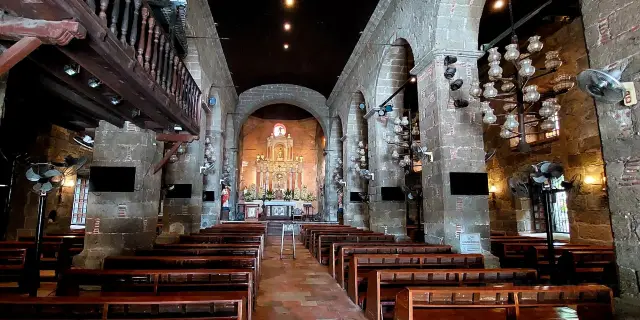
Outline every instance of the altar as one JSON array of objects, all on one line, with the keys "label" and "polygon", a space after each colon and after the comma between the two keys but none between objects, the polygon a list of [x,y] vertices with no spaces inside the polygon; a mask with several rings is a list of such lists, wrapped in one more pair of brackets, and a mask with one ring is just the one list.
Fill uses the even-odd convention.
[{"label": "altar", "polygon": [[294,211],[298,205],[299,201],[292,201],[274,200],[272,201],[265,201],[264,206],[265,206],[266,216],[267,218],[276,219],[280,218],[281,219],[290,219],[292,216]]}]

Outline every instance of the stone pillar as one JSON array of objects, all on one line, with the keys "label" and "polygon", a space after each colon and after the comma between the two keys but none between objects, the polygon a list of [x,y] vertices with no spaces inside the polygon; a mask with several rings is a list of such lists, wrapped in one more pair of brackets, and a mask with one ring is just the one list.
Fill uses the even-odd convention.
[{"label": "stone pillar", "polygon": [[223,164],[222,146],[223,136],[219,122],[209,122],[208,120],[207,127],[212,129],[207,131],[206,137],[210,138],[211,146],[208,148],[213,151],[213,156],[215,159],[214,167],[204,176],[204,190],[213,192],[215,197],[213,201],[209,201],[203,202],[203,209],[201,223],[201,228],[206,228],[217,224],[220,218],[221,202],[221,190],[220,179],[223,168],[222,164]]},{"label": "stone pillar", "polygon": [[89,194],[86,222],[86,232],[84,250],[74,258],[74,266],[93,269],[101,268],[104,257],[112,255],[129,254],[138,249],[151,249],[155,241],[160,194],[160,174],[153,174],[153,165],[162,157],[163,143],[156,143],[154,132],[141,129],[127,122],[122,129],[112,125],[104,121],[100,121],[100,125],[96,130],[92,166],[116,166],[136,168],[134,192],[93,192]]},{"label": "stone pillar", "polygon": [[[640,146],[640,137],[636,132],[639,124],[635,123],[640,117],[640,109],[635,106],[631,108],[616,104],[596,103],[601,140],[606,170],[611,220],[617,257],[618,273],[622,297],[633,297],[636,301],[640,301],[640,231],[640,212],[637,207],[640,196],[640,157],[638,153]],[[640,78],[637,73],[640,71],[638,38],[637,13],[640,9],[640,2],[636,1],[606,0],[607,1],[585,0],[581,2],[586,42],[592,69],[601,69],[620,64],[630,63],[622,75],[621,81],[626,82],[631,81],[635,83],[636,94],[640,95]]]},{"label": "stone pillar", "polygon": [[[374,173],[374,179],[369,181],[368,185],[370,200],[369,208],[370,222],[370,230],[377,232],[385,232],[403,238],[407,236],[406,231],[406,208],[405,201],[382,201],[381,192],[381,187],[399,187],[404,185],[404,171],[391,156],[394,147],[385,142],[396,134],[393,131],[393,119],[398,116],[399,112],[395,111],[387,114],[389,121],[385,121],[375,114],[371,115],[368,119],[368,144],[369,170]],[[402,97],[397,96],[390,103],[397,106],[402,106]]]},{"label": "stone pillar", "polygon": [[337,213],[338,207],[338,185],[334,179],[334,172],[339,165],[337,160],[342,157],[342,143],[340,134],[341,128],[340,119],[336,118],[332,123],[331,132],[326,150],[325,163],[325,172],[324,183],[325,187],[324,198],[324,211],[323,217],[324,221],[336,222],[338,219]]},{"label": "stone pillar", "polygon": [[[459,233],[480,233],[483,248],[488,259],[494,257],[489,253],[490,221],[487,196],[467,196],[451,195],[449,172],[485,172],[482,118],[478,107],[473,104],[464,109],[456,109],[450,96],[449,82],[444,78],[444,57],[448,54],[458,57],[456,78],[464,79],[465,86],[457,92],[467,97],[469,82],[477,77],[477,59],[481,55],[477,52],[435,52],[424,60],[413,70],[418,76],[421,142],[434,154],[434,162],[423,164],[422,182],[424,195],[423,206],[423,220],[425,224],[425,240],[429,243],[444,243],[452,246],[456,251],[460,249]],[[490,266],[496,262],[487,260],[485,265]]]},{"label": "stone pillar", "polygon": [[352,161],[352,159],[359,159],[358,148],[358,143],[362,137],[355,134],[351,134],[347,136],[343,147],[345,155],[343,161],[343,176],[346,183],[343,202],[344,202],[344,221],[345,225],[350,225],[355,227],[368,229],[369,225],[369,218],[366,214],[366,204],[361,202],[350,202],[350,194],[353,192],[365,192],[367,189],[367,184],[366,180],[360,177],[358,172],[355,169],[356,162]]}]

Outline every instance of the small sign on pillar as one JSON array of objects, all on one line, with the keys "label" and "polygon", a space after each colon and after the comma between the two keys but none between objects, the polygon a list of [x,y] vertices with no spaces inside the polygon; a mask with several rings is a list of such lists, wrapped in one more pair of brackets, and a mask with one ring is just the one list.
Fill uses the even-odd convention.
[{"label": "small sign on pillar", "polygon": [[460,252],[463,254],[482,254],[481,238],[479,233],[469,233],[465,234],[460,234]]},{"label": "small sign on pillar", "polygon": [[93,234],[97,234],[100,233],[100,218],[95,218],[94,221],[92,232]]}]

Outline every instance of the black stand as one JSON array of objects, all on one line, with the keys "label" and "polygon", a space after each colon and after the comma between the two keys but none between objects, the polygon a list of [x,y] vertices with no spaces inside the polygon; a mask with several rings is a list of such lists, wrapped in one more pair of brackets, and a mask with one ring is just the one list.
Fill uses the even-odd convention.
[{"label": "black stand", "polygon": [[542,192],[541,198],[544,211],[547,239],[548,256],[549,264],[550,269],[553,269],[555,264],[554,240],[553,238],[552,213],[551,206],[553,190],[547,190],[543,189]]},{"label": "black stand", "polygon": [[37,220],[35,241],[34,254],[31,266],[30,271],[32,275],[31,279],[31,283],[29,291],[29,296],[33,297],[37,297],[37,292],[40,286],[40,267],[41,245],[42,240],[44,232],[44,214],[47,196],[46,192],[41,191],[39,196],[38,213],[38,218]]}]

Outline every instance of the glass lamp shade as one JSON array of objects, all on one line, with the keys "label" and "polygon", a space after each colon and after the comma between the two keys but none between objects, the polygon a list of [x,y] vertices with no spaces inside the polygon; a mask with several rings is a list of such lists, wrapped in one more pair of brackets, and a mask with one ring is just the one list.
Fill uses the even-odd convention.
[{"label": "glass lamp shade", "polygon": [[505,128],[502,128],[500,132],[500,137],[506,139],[512,138],[514,134],[512,132]]},{"label": "glass lamp shade", "polygon": [[518,128],[519,127],[519,123],[516,118],[516,115],[512,114],[508,114],[506,117],[505,123],[504,123],[503,127],[510,130],[514,130]]},{"label": "glass lamp shade", "polygon": [[510,61],[515,61],[519,58],[520,54],[517,44],[510,44],[505,47],[506,51],[504,56],[505,60]]},{"label": "glass lamp shade", "polygon": [[559,55],[559,51],[547,51],[545,55],[545,66],[547,69],[554,70],[559,68],[563,63]]},{"label": "glass lamp shade", "polygon": [[542,103],[543,107],[549,107],[553,108],[554,106],[554,105],[558,104],[557,98],[547,98],[549,99],[545,99]]},{"label": "glass lamp shade", "polygon": [[489,55],[488,56],[488,61],[491,62],[498,62],[500,61],[502,56],[501,55],[499,52],[497,47],[493,47],[488,50]]},{"label": "glass lamp shade", "polygon": [[394,150],[392,153],[392,158],[394,159],[398,159],[400,156],[397,150]]},{"label": "glass lamp shade", "polygon": [[471,96],[475,98],[480,98],[482,94],[483,91],[482,90],[480,87],[479,82],[475,81],[474,80],[471,84],[469,93],[470,95]]},{"label": "glass lamp shade", "polygon": [[358,150],[358,153],[361,155],[365,155],[365,150],[362,148]]},{"label": "glass lamp shade", "polygon": [[395,118],[394,120],[394,124],[396,125],[400,125],[401,123],[401,119],[399,118]]},{"label": "glass lamp shade", "polygon": [[503,110],[506,112],[510,112],[516,108],[517,106],[517,104],[513,103],[507,103],[503,105]]},{"label": "glass lamp shade", "polygon": [[492,112],[492,110],[489,102],[485,101],[481,102],[481,110],[483,113]]},{"label": "glass lamp shade", "polygon": [[169,159],[170,164],[171,163],[174,163],[178,161],[179,159],[177,155],[176,154],[172,154]]},{"label": "glass lamp shade", "polygon": [[546,131],[550,131],[555,129],[555,122],[549,119],[545,120],[545,122],[544,120],[540,126],[541,130]]},{"label": "glass lamp shade", "polygon": [[360,162],[365,163],[366,163],[366,157],[365,156],[361,156],[360,158]]},{"label": "glass lamp shade", "polygon": [[519,64],[520,68],[519,69],[519,75],[523,77],[530,77],[534,75],[536,71],[536,69],[533,65],[533,63],[531,59],[523,59]]},{"label": "glass lamp shade", "polygon": [[484,84],[485,89],[483,95],[486,98],[493,98],[497,96],[498,95],[498,91],[497,90],[494,86],[494,82],[489,82]]},{"label": "glass lamp shade", "polygon": [[490,77],[497,78],[501,78],[503,73],[503,70],[501,66],[500,65],[500,61],[494,61],[489,63],[490,67],[488,74]]},{"label": "glass lamp shade", "polygon": [[360,148],[364,148],[364,144],[363,141],[359,141],[358,143],[358,147]]},{"label": "glass lamp shade", "polygon": [[527,48],[527,49],[530,53],[534,53],[539,52],[543,49],[544,45],[540,40],[541,37],[539,36],[533,36],[529,38],[529,44]]},{"label": "glass lamp shade", "polygon": [[395,125],[394,128],[394,132],[397,134],[399,134],[403,132],[403,130],[402,126],[398,125]]},{"label": "glass lamp shade", "polygon": [[538,89],[537,85],[530,85],[524,88],[524,101],[529,103],[533,103],[537,102],[540,98],[541,96],[539,92],[536,90]]},{"label": "glass lamp shade", "polygon": [[503,83],[501,87],[501,90],[504,92],[509,92],[515,88],[515,84],[513,82],[509,81],[503,81]]},{"label": "glass lamp shade", "polygon": [[408,117],[402,117],[401,124],[401,125],[406,126],[410,125],[409,124],[409,122]]},{"label": "glass lamp shade", "polygon": [[553,89],[555,92],[559,92],[572,89],[575,85],[575,83],[570,75],[566,74],[560,74],[554,78],[555,86],[554,84]]},{"label": "glass lamp shade", "polygon": [[417,125],[416,123],[416,125],[412,127],[412,135],[419,135],[420,133],[419,129]]},{"label": "glass lamp shade", "polygon": [[550,117],[555,114],[555,109],[551,106],[547,105],[543,105],[539,110],[538,112],[541,117],[546,118]]},{"label": "glass lamp shade", "polygon": [[490,110],[486,112],[483,118],[483,122],[486,124],[493,124],[497,122],[497,118],[494,114],[492,109],[490,109]]},{"label": "glass lamp shade", "polygon": [[393,141],[395,142],[393,143],[400,143],[401,141],[400,137],[399,136],[395,136]]}]

